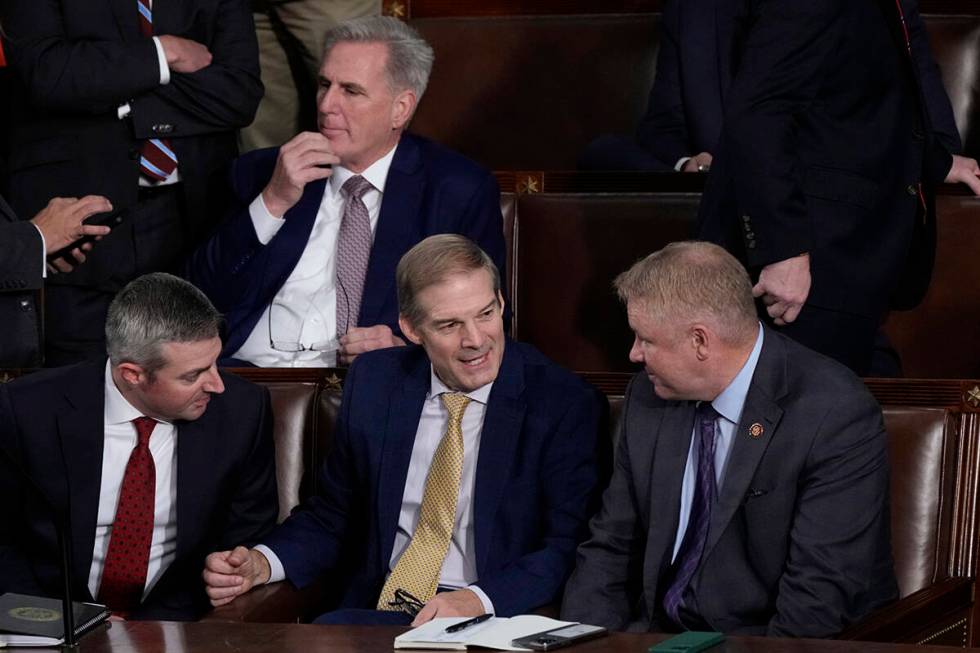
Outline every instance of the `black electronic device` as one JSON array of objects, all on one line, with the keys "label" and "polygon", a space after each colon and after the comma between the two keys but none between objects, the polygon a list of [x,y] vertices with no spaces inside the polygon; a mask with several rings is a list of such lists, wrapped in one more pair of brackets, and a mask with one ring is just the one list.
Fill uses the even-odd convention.
[{"label": "black electronic device", "polygon": [[566,626],[530,635],[513,640],[512,645],[518,647],[541,651],[548,651],[569,646],[584,641],[606,635],[608,631],[603,627],[585,624],[572,624]]}]

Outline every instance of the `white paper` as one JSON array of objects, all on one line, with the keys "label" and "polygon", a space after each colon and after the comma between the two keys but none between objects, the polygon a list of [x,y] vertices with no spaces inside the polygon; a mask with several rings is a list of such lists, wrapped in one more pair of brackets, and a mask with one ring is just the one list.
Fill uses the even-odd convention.
[{"label": "white paper", "polygon": [[446,633],[445,629],[450,626],[468,620],[464,617],[452,618],[437,618],[397,637],[395,641],[396,648],[411,648],[410,643],[423,643],[435,645],[439,648],[450,648],[461,649],[469,645],[512,651],[530,650],[511,646],[511,640],[577,623],[557,620],[535,615],[521,615],[510,618],[492,618],[484,622],[453,633]]}]

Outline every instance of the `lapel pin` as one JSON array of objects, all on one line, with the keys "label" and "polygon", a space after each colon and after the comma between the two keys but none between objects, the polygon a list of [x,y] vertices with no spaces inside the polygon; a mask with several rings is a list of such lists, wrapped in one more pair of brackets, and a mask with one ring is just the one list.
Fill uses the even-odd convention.
[{"label": "lapel pin", "polygon": [[758,438],[762,436],[764,432],[764,428],[760,423],[756,422],[750,426],[748,431],[749,435],[753,438]]}]

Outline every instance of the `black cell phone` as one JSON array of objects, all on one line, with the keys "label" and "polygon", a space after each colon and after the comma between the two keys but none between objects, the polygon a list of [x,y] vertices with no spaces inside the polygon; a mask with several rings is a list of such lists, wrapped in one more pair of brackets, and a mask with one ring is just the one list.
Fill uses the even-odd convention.
[{"label": "black cell phone", "polygon": [[542,651],[548,651],[573,645],[579,642],[607,635],[607,630],[603,627],[585,624],[573,624],[527,636],[511,641],[512,646]]},{"label": "black cell phone", "polygon": [[696,653],[721,643],[725,638],[724,634],[717,632],[693,631],[687,631],[663,641],[649,648],[648,653]]},{"label": "black cell phone", "polygon": [[[122,214],[124,210],[118,209],[112,211],[94,214],[85,220],[83,224],[106,226],[114,228],[121,224],[123,219]],[[70,255],[71,250],[84,244],[95,240],[95,236],[85,236],[73,242],[67,246],[47,256],[48,261],[60,258],[64,258],[73,265],[75,265],[74,259]]]}]

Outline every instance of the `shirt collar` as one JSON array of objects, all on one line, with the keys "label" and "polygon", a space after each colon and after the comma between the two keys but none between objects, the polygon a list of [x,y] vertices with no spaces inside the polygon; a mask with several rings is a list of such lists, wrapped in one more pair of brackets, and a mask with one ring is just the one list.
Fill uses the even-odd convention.
[{"label": "shirt collar", "polygon": [[[444,384],[439,378],[430,363],[430,388],[427,399],[431,399],[442,394],[456,392]],[[484,405],[487,404],[489,395],[493,384],[492,380],[491,382],[474,390],[463,394],[472,400]]]},{"label": "shirt collar", "polygon": [[736,376],[722,392],[711,402],[714,409],[727,420],[737,425],[739,421],[761,351],[764,337],[764,332],[760,323],[755,344],[748,358]]},{"label": "shirt collar", "polygon": [[[383,193],[391,163],[398,144],[396,143],[385,155],[373,163],[360,174],[365,179],[379,192]],[[339,193],[345,182],[356,174],[349,169],[339,165],[334,165],[332,174],[330,178],[330,185],[333,193]]]},{"label": "shirt collar", "polygon": [[[114,425],[126,423],[144,415],[133,406],[122,394],[115,384],[111,371],[111,362],[107,360],[105,370],[105,396],[104,419],[105,425]],[[171,423],[161,420],[156,420],[162,423]]]}]

